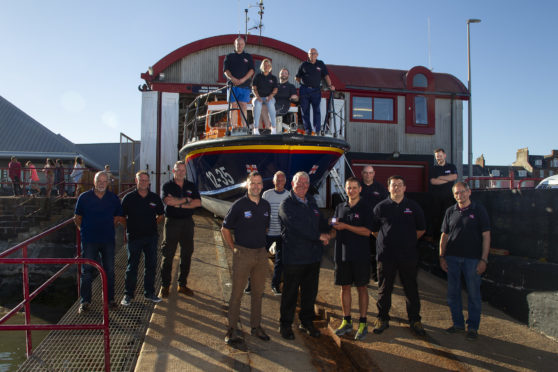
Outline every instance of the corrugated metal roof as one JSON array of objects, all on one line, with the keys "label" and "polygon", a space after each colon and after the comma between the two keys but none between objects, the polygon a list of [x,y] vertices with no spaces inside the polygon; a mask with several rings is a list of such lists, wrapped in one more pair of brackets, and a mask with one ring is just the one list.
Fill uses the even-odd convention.
[{"label": "corrugated metal roof", "polygon": [[0,134],[0,150],[5,151],[43,153],[78,153],[74,144],[62,136],[54,133],[35,120],[0,95]]},{"label": "corrugated metal roof", "polygon": [[[342,90],[349,87],[355,89],[359,87],[364,89],[368,88],[398,90],[405,90],[411,88],[406,86],[406,76],[409,71],[403,70],[399,70],[376,68],[338,65],[332,65],[328,64],[327,67],[331,76],[335,77],[334,83],[337,90]],[[463,95],[468,95],[467,88],[456,78],[449,74],[433,72],[434,82],[434,90],[438,92],[453,93]]]}]

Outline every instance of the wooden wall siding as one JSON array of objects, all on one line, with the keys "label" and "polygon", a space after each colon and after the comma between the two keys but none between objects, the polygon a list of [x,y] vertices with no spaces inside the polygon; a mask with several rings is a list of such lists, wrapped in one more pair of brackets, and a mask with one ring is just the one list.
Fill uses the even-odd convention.
[{"label": "wooden wall siding", "polygon": [[[165,71],[165,82],[182,83],[207,84],[216,84],[218,78],[222,75],[222,71],[218,71],[219,67],[218,62],[218,57],[233,52],[232,44],[210,48],[191,54],[170,66]],[[291,73],[290,82],[295,84],[294,77],[300,64],[300,60],[277,50],[265,47],[255,46],[247,46],[246,51],[253,54],[271,58],[273,66],[273,74],[278,76],[279,72],[282,67],[287,67]],[[256,63],[256,73],[259,69],[259,64]]]},{"label": "wooden wall siding", "polygon": [[[348,122],[347,139],[351,147],[351,151],[360,152],[391,153],[397,151],[403,154],[432,154],[433,150],[438,147],[445,148],[452,162],[456,164],[462,164],[461,154],[462,150],[462,134],[463,130],[462,115],[463,106],[461,101],[454,99],[453,106],[454,114],[453,151],[451,144],[451,99],[437,99],[435,116],[436,124],[436,131],[434,135],[411,134],[405,132],[405,96],[398,96],[398,124]],[[346,101],[347,109],[347,118],[350,118],[350,95],[347,95]]]}]

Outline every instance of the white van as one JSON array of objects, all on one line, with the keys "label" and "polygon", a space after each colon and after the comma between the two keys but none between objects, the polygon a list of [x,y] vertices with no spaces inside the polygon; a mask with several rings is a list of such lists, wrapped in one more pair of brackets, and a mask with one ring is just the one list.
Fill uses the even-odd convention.
[{"label": "white van", "polygon": [[536,189],[558,189],[558,175],[553,175],[542,180],[536,187]]}]

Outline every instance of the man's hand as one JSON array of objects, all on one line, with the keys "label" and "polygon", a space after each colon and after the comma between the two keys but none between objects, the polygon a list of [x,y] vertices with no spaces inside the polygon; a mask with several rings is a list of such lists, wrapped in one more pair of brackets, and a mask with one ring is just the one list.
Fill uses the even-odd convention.
[{"label": "man's hand", "polygon": [[346,224],[342,222],[336,222],[332,224],[332,227],[336,230],[343,230],[347,228],[347,224]]},{"label": "man's hand", "polygon": [[486,271],[487,265],[485,261],[481,260],[480,260],[478,264],[476,269],[476,273],[479,275],[481,275]]},{"label": "man's hand", "polygon": [[323,245],[326,246],[329,244],[329,234],[327,233],[321,233],[319,238]]},{"label": "man's hand", "polygon": [[440,262],[440,266],[444,272],[448,273],[448,266],[445,257],[440,257],[439,262]]}]

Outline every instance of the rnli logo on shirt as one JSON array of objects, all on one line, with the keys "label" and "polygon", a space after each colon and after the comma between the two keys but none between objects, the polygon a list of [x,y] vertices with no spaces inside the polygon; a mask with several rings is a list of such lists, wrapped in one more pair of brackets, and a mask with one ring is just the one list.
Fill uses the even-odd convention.
[{"label": "rnli logo on shirt", "polygon": [[246,211],[244,212],[244,216],[246,219],[250,219],[252,216],[252,215],[251,211]]},{"label": "rnli logo on shirt", "polygon": [[268,217],[269,215],[268,211],[267,213],[266,211],[264,214],[265,217]]},{"label": "rnli logo on shirt", "polygon": [[359,219],[360,218],[358,213],[355,213],[353,217],[355,219]]},{"label": "rnli logo on shirt", "polygon": [[245,58],[243,59],[244,63],[248,63],[249,62],[247,58]]},{"label": "rnli logo on shirt", "polygon": [[412,214],[413,212],[410,208],[406,208],[403,213],[406,214]]},{"label": "rnli logo on shirt", "polygon": [[451,172],[451,170],[446,170],[445,172],[446,174],[450,174]]},{"label": "rnli logo on shirt", "polygon": [[151,208],[155,208],[156,207],[156,203],[150,202],[149,205]]},{"label": "rnli logo on shirt", "polygon": [[475,215],[474,214],[470,214],[469,217],[471,219],[475,219]]},{"label": "rnli logo on shirt", "polygon": [[313,211],[316,216],[320,215],[319,214],[319,211],[315,209]]},{"label": "rnli logo on shirt", "polygon": [[321,68],[319,67],[316,68],[317,71],[321,71]]},{"label": "rnli logo on shirt", "polygon": [[273,82],[273,80],[271,79],[269,79],[269,83],[272,84]]},{"label": "rnli logo on shirt", "polygon": [[376,197],[380,196],[380,193],[376,191],[373,192],[373,193]]}]

